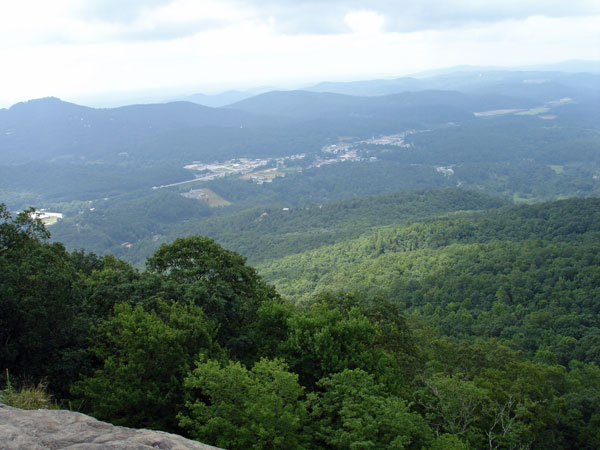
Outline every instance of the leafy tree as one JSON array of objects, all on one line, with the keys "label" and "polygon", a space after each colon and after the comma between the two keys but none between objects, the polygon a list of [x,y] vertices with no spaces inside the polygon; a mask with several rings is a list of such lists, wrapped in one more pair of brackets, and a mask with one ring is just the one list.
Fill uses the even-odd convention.
[{"label": "leafy tree", "polygon": [[137,295],[136,283],[140,278],[140,274],[128,264],[109,255],[102,258],[102,268],[89,274],[85,280],[86,300],[93,316],[103,319],[109,316],[113,311],[116,304],[123,302],[135,303]]},{"label": "leafy tree", "polygon": [[179,415],[180,425],[196,439],[229,449],[304,449],[305,439],[302,429],[306,416],[303,388],[298,384],[298,377],[287,370],[286,365],[282,361],[262,359],[249,370],[237,362],[231,362],[224,366],[213,360],[199,362],[194,370],[185,380],[186,395],[188,399],[185,411]]},{"label": "leafy tree", "polygon": [[279,354],[282,343],[288,339],[291,328],[291,318],[296,312],[296,307],[290,302],[275,299],[264,302],[260,307],[257,313],[257,320],[253,325],[250,332],[251,342],[256,343],[256,357],[272,357]]},{"label": "leafy tree", "polygon": [[7,369],[18,379],[36,383],[43,379],[48,380],[50,390],[54,393],[65,394],[63,388],[79,374],[79,357],[74,348],[83,345],[82,339],[85,335],[85,318],[81,317],[82,295],[76,284],[79,276],[62,244],[44,242],[50,235],[32,209],[22,212],[13,218],[4,204],[0,205],[0,302],[0,367]]},{"label": "leafy tree", "polygon": [[253,268],[245,265],[245,259],[236,253],[226,250],[211,239],[198,236],[176,239],[172,244],[161,246],[147,262],[147,267],[150,272],[160,274],[166,281],[177,284],[182,300],[201,307],[209,318],[215,321],[218,327],[216,339],[224,347],[228,348],[236,357],[251,358],[258,343],[250,342],[250,329],[257,318],[257,312],[263,302],[278,298],[276,291],[262,280]]},{"label": "leafy tree", "polygon": [[310,415],[316,443],[324,448],[353,449],[387,448],[392,449],[419,449],[430,440],[431,432],[421,417],[416,413],[410,411],[408,405],[400,398],[386,392],[383,385],[377,383],[372,375],[360,369],[351,370],[347,369],[319,381],[318,386],[322,392],[310,394]]},{"label": "leafy tree", "polygon": [[478,387],[471,381],[466,380],[458,376],[444,376],[438,375],[426,381],[426,390],[419,392],[418,401],[425,411],[425,416],[434,429],[439,433],[446,433],[458,435],[465,435],[476,428],[477,422],[482,416],[482,411],[487,401],[487,390]]},{"label": "leafy tree", "polygon": [[178,431],[176,416],[183,406],[183,381],[191,369],[194,361],[200,353],[215,354],[220,353],[213,343],[214,325],[208,321],[200,308],[192,305],[168,304],[159,301],[155,310],[146,311],[140,306],[133,307],[125,303],[116,305],[113,317],[98,326],[93,350],[101,365],[92,376],[86,377],[73,385],[72,393],[83,400],[85,408],[94,416],[120,425]]},{"label": "leafy tree", "polygon": [[322,378],[348,368],[352,369],[359,368],[369,371],[374,370],[380,360],[387,356],[383,351],[375,348],[375,343],[377,331],[375,326],[355,307],[346,313],[321,303],[312,306],[308,311],[299,313],[290,318],[290,330],[287,341],[283,342],[280,347],[281,353],[289,363],[291,368],[299,375],[302,385],[313,389],[317,381]]},{"label": "leafy tree", "polygon": [[29,243],[38,242],[48,239],[50,234],[43,224],[41,220],[38,219],[34,207],[17,214],[14,218],[4,203],[0,203],[0,252],[13,251],[20,249]]},{"label": "leafy tree", "polygon": [[430,446],[430,450],[469,450],[470,446],[455,435],[447,434],[442,434],[435,439]]}]

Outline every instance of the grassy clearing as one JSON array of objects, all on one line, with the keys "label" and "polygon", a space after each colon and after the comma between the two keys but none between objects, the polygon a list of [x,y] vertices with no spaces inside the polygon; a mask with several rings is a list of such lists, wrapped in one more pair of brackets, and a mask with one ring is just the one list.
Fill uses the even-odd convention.
[{"label": "grassy clearing", "polygon": [[13,387],[10,381],[7,370],[7,386],[5,390],[0,391],[0,402],[8,406],[26,410],[45,409],[59,409],[58,405],[46,391],[46,384],[42,383],[38,383],[38,385],[23,386],[18,390]]},{"label": "grassy clearing", "polygon": [[535,197],[522,197],[518,195],[520,194],[514,193],[513,196],[513,202],[517,203],[526,204],[531,204],[535,203],[539,201],[539,199]]},{"label": "grassy clearing", "polygon": [[522,109],[514,108],[509,108],[505,109],[490,110],[486,111],[476,112],[473,114],[477,117],[483,117],[501,115],[518,113],[523,111]]},{"label": "grassy clearing", "polygon": [[206,200],[211,207],[218,207],[231,205],[231,202],[228,201],[211,190],[209,189],[203,189],[204,192],[205,190],[206,196]]},{"label": "grassy clearing", "polygon": [[196,189],[182,194],[183,196],[206,202],[210,207],[214,207],[227,206],[232,204],[220,196],[213,191],[207,188],[201,189]]},{"label": "grassy clearing", "polygon": [[550,168],[557,174],[562,174],[564,171],[564,166],[562,165],[549,165]]}]

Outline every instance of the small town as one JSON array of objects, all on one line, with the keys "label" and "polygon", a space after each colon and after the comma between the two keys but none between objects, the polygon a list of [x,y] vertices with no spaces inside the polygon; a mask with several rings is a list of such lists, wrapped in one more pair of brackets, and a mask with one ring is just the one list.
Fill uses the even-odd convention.
[{"label": "small town", "polygon": [[[153,190],[165,188],[192,183],[199,181],[209,181],[228,176],[239,175],[243,179],[259,184],[271,183],[278,177],[284,177],[286,173],[283,169],[289,170],[295,166],[293,163],[305,159],[308,155],[303,153],[284,157],[270,158],[241,158],[233,159],[222,162],[215,161],[210,163],[195,161],[183,167],[194,172],[195,178],[181,182],[152,187]],[[428,130],[417,130],[411,129],[396,134],[374,137],[364,140],[340,142],[322,147],[321,152],[316,154],[314,160],[306,168],[318,168],[323,166],[346,162],[374,161],[378,158],[372,155],[366,156],[359,146],[363,145],[393,146],[401,148],[409,148],[413,145],[405,142],[405,137],[411,134],[421,133]],[[299,166],[295,169],[302,170]]]},{"label": "small town", "polygon": [[362,144],[371,145],[378,145],[393,146],[405,148],[410,148],[411,144],[404,142],[407,135],[423,132],[419,130],[407,130],[400,133],[390,135],[386,135],[378,137],[373,137],[369,139],[352,142],[342,142],[326,146],[321,149],[323,153],[339,155],[347,155],[347,159],[353,157],[352,153],[356,148]]}]

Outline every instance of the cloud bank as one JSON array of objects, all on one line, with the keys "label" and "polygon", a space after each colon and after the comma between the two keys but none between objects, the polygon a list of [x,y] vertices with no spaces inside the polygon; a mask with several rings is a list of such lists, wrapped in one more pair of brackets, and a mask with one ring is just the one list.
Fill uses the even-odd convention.
[{"label": "cloud bank", "polygon": [[186,90],[190,93],[268,84],[298,85],[314,81],[398,76],[418,71],[461,64],[486,65],[520,65],[553,62],[570,59],[600,59],[600,0],[561,1],[521,0],[369,0],[127,0],[21,0],[17,2],[5,2],[0,8],[0,56],[3,62],[0,84],[11,87],[0,94],[0,106],[36,96],[53,95],[75,100],[84,95],[154,89]]}]

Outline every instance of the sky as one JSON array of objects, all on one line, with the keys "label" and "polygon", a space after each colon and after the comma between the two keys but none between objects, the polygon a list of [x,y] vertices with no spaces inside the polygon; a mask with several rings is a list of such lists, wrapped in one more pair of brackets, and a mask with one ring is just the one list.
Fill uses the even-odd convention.
[{"label": "sky", "polygon": [[7,107],[19,101],[48,96],[90,105],[126,103],[128,99],[158,98],[266,86],[285,88],[299,87],[322,81],[340,81],[396,77],[427,70],[458,65],[515,66],[551,63],[574,59],[600,60],[600,0],[215,0],[20,0],[2,2],[0,6],[0,107]]}]

